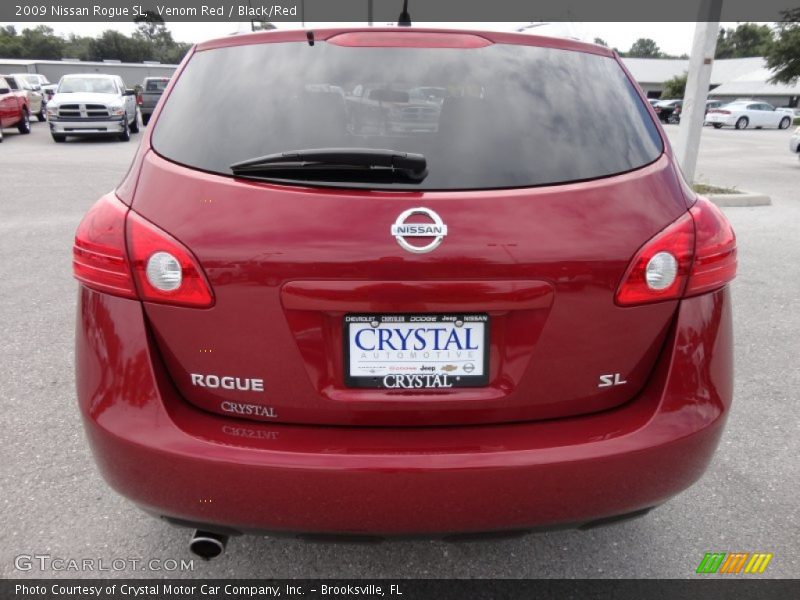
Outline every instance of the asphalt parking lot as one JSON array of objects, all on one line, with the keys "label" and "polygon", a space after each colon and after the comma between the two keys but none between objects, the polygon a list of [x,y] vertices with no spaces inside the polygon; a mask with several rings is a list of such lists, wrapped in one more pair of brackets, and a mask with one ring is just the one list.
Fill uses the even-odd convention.
[{"label": "asphalt parking lot", "polygon": [[[195,559],[193,572],[122,571],[98,573],[103,576],[286,577],[420,577],[691,578],[705,552],[770,552],[775,555],[763,577],[797,577],[800,545],[800,448],[797,425],[800,421],[800,299],[800,161],[788,152],[789,131],[704,129],[697,173],[702,181],[772,195],[771,207],[724,209],[736,229],[739,246],[739,274],[733,285],[736,344],[735,405],[719,450],[707,474],[698,484],[641,520],[586,532],[558,531],[505,540],[452,543],[437,541],[384,542],[378,545],[332,544],[253,536],[231,539],[226,555],[208,564]],[[15,569],[15,556],[41,554],[57,558],[189,559],[189,532],[160,523],[112,492],[99,476],[85,441],[75,401],[73,374],[73,334],[76,287],[71,275],[71,246],[74,229],[87,208],[121,179],[137,146],[138,135],[129,143],[97,140],[53,144],[46,123],[34,123],[32,135],[22,136],[7,128],[0,152],[0,344],[4,366],[0,372],[0,443],[3,447],[0,570],[2,577],[91,577],[99,574]],[[667,126],[672,137],[678,126]]]}]

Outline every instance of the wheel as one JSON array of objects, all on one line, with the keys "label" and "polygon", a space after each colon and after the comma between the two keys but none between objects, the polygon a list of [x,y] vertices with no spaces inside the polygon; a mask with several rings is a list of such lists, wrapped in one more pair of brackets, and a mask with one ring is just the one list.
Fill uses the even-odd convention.
[{"label": "wheel", "polygon": [[37,118],[39,122],[45,122],[46,120],[46,108],[44,103],[42,103],[40,110],[36,115]]},{"label": "wheel", "polygon": [[790,126],[791,122],[791,119],[787,116],[782,119],[779,124],[779,129],[786,129]]},{"label": "wheel", "polygon": [[31,131],[31,127],[30,118],[27,109],[23,109],[23,117],[17,126],[18,130],[21,134],[29,134]]},{"label": "wheel", "polygon": [[133,122],[130,126],[130,132],[135,134],[140,132],[139,131],[139,127],[138,110],[136,108]]},{"label": "wheel", "polygon": [[141,118],[142,116],[142,124],[143,126],[147,126],[149,122],[150,118],[150,114],[146,114],[142,113]]},{"label": "wheel", "polygon": [[1,144],[3,140],[3,136],[2,127],[0,127],[0,142]]},{"label": "wheel", "polygon": [[130,140],[130,131],[127,119],[123,119],[123,123],[124,127],[122,132],[118,136],[118,140],[126,142]]},{"label": "wheel", "polygon": [[61,143],[65,142],[66,138],[66,136],[62,134],[60,134],[52,133],[52,139],[57,143]]},{"label": "wheel", "polygon": [[735,129],[746,129],[749,123],[749,121],[747,117],[741,117],[736,121],[735,125]]},{"label": "wheel", "polygon": [[712,124],[715,129],[720,129],[723,125],[724,124],[718,123],[714,123]]}]

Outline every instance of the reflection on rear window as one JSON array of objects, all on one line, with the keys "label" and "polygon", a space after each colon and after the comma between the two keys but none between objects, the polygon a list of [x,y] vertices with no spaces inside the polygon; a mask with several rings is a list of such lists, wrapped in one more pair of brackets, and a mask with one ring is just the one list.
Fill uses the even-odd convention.
[{"label": "reflection on rear window", "polygon": [[212,172],[231,175],[231,163],[276,152],[323,147],[382,148],[423,154],[428,160],[429,176],[421,183],[380,184],[393,189],[479,189],[543,185],[596,178],[629,171],[654,161],[662,152],[662,142],[642,100],[613,58],[565,50],[496,44],[476,49],[421,48],[364,48],[294,42],[236,46],[195,53],[171,93],[154,131],[154,150],[173,161]]}]

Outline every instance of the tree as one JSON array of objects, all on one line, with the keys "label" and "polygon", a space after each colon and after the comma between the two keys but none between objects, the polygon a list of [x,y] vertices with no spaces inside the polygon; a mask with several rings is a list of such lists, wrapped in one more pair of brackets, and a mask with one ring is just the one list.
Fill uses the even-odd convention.
[{"label": "tree", "polygon": [[71,58],[85,61],[90,60],[92,38],[88,36],[78,36],[73,33],[65,40],[63,51],[63,58]]},{"label": "tree", "polygon": [[631,47],[625,56],[640,58],[658,58],[663,57],[663,54],[654,40],[647,38],[639,38]]},{"label": "tree", "polygon": [[608,45],[606,41],[601,38],[597,37],[594,38],[594,43],[605,47],[608,47]]},{"label": "tree", "polygon": [[176,63],[180,61],[188,50],[191,45],[176,42],[167,28],[163,18],[153,11],[145,11],[144,15],[136,17],[134,21],[138,26],[132,37],[144,43],[149,49],[150,60],[155,60],[165,63]]},{"label": "tree", "polygon": [[22,52],[21,40],[14,26],[8,25],[9,26],[0,27],[0,56],[10,58],[21,58]]},{"label": "tree", "polygon": [[685,71],[682,75],[678,75],[664,82],[662,97],[667,98],[683,98],[686,86],[688,74]]},{"label": "tree", "polygon": [[137,30],[131,37],[109,29],[96,38],[72,35],[67,38],[57,35],[51,28],[41,25],[18,33],[14,26],[0,26],[0,57],[40,60],[59,60],[63,58],[76,58],[84,61],[114,59],[126,62],[138,62],[146,60],[155,60],[165,63],[179,63],[189,48],[189,44],[176,42],[160,17],[152,15],[137,18]]},{"label": "tree", "polygon": [[40,25],[32,29],[26,29],[22,31],[20,42],[24,50],[25,56],[22,58],[36,58],[42,60],[59,60],[62,56],[64,43],[62,37],[56,36],[53,29],[44,25]]},{"label": "tree", "polygon": [[800,8],[783,12],[783,20],[777,25],[777,38],[765,55],[767,65],[774,73],[769,81],[776,83],[795,84],[800,78]]},{"label": "tree", "polygon": [[141,62],[151,57],[147,43],[140,39],[127,36],[117,31],[111,30],[106,30],[99,37],[92,39],[89,45],[89,60],[100,61],[107,59],[119,60],[123,62]]},{"label": "tree", "polygon": [[764,56],[769,50],[774,42],[772,29],[767,25],[760,25],[753,23],[743,23],[734,28],[721,28],[718,35],[715,58],[735,58]]}]

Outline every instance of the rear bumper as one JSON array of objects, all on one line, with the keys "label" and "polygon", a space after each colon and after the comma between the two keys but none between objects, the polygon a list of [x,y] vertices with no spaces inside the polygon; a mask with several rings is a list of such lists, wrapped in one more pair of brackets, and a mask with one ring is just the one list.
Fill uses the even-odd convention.
[{"label": "rear bumper", "polygon": [[181,520],[240,530],[398,535],[493,531],[578,524],[658,505],[690,485],[702,475],[717,445],[732,398],[732,340],[730,302],[727,289],[681,302],[673,331],[648,384],[635,400],[618,408],[591,415],[527,423],[488,426],[405,428],[361,428],[284,425],[233,419],[199,411],[178,397],[149,341],[140,303],[81,289],[76,346],[78,401],[96,461],[110,486],[149,511]]},{"label": "rear bumper", "polygon": [[705,116],[705,124],[718,124],[731,126],[735,125],[736,120],[735,116],[723,115],[711,113]]}]

